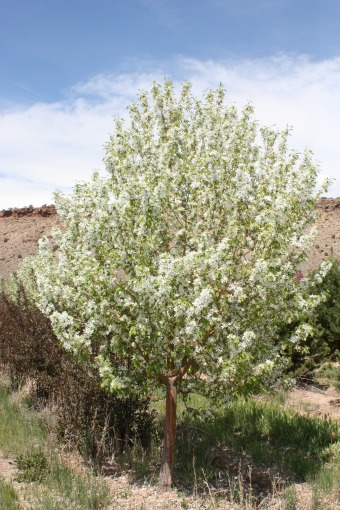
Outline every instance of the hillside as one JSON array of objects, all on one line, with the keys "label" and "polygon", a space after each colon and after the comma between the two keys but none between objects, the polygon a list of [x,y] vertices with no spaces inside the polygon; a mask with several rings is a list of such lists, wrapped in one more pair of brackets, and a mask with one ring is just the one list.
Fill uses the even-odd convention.
[{"label": "hillside", "polygon": [[[39,208],[30,207],[0,211],[0,277],[6,277],[15,270],[24,257],[34,254],[38,248],[38,239],[44,235],[49,235],[52,228],[61,223],[54,205],[44,205]],[[321,262],[332,255],[340,259],[340,198],[324,198],[319,201],[317,206],[319,214],[318,224],[318,235],[314,246],[311,251],[308,262],[304,264],[302,270],[306,272],[319,266]]]},{"label": "hillside", "polygon": [[44,205],[39,208],[25,208],[0,211],[0,277],[6,277],[17,268],[23,258],[32,255],[38,251],[38,240],[44,235],[49,235],[52,228],[61,223],[53,205]]}]

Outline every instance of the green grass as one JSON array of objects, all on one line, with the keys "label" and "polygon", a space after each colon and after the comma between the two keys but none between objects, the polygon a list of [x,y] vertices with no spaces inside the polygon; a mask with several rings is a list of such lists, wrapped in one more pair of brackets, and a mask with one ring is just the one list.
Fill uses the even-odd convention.
[{"label": "green grass", "polygon": [[97,510],[105,508],[109,503],[108,487],[104,480],[94,476],[89,470],[81,474],[76,474],[68,467],[63,465],[55,459],[50,460],[50,469],[45,484],[52,491],[57,491],[67,501],[78,507],[88,510]]},{"label": "green grass", "polygon": [[16,491],[12,485],[4,480],[4,479],[0,477],[0,510],[20,510],[20,507],[18,495]]},{"label": "green grass", "polygon": [[28,407],[22,399],[17,402],[13,402],[7,388],[0,386],[0,448],[5,455],[10,454],[19,454],[30,447],[42,445],[45,440],[45,433],[41,418],[39,417],[38,413],[28,410]]},{"label": "green grass", "polygon": [[[330,492],[339,482],[340,458],[333,454],[337,447],[335,442],[340,433],[339,424],[334,421],[302,416],[293,410],[284,408],[285,394],[280,394],[273,397],[272,402],[262,402],[251,399],[247,400],[243,399],[235,400],[229,404],[211,405],[208,399],[198,395],[192,395],[186,404],[180,397],[178,401],[178,413],[176,467],[176,478],[183,483],[204,485],[205,481],[214,484],[221,474],[227,479],[230,467],[230,451],[236,460],[248,459],[255,466],[264,466],[276,468],[284,478],[298,482],[309,481],[322,492]],[[155,406],[159,413],[161,422],[164,416],[164,406],[159,393]],[[293,493],[288,492],[286,497],[290,500],[289,506],[293,507],[294,501]],[[223,450],[228,450],[229,456],[223,459]],[[216,455],[219,460],[216,464]]]},{"label": "green grass", "polygon": [[340,499],[340,442],[333,444],[330,461],[324,464],[315,476],[308,480],[311,484],[313,488],[313,510],[322,510],[322,506],[320,506],[319,502],[323,494],[333,493],[338,502]]},{"label": "green grass", "polygon": [[[101,477],[95,477],[89,469],[85,469],[79,474],[75,473],[61,462],[55,449],[48,443],[42,421],[38,414],[27,407],[27,403],[17,398],[14,402],[7,389],[0,387],[0,449],[7,455],[15,456],[18,470],[17,481],[29,483],[32,491],[34,502],[34,508],[38,510],[57,510],[61,509],[88,510],[100,510],[106,508],[109,503],[109,494],[107,485]],[[1,482],[0,490],[1,494],[0,502],[1,502],[0,510],[19,509],[17,496],[13,488]],[[2,499],[7,502],[2,504]]]},{"label": "green grass", "polygon": [[329,450],[335,436],[339,431],[339,426],[334,422],[301,416],[293,411],[280,408],[272,404],[253,401],[240,400],[233,403],[212,417],[188,419],[179,423],[178,431],[177,452],[177,457],[181,472],[185,464],[185,470],[190,470],[191,460],[195,457],[196,469],[207,465],[206,459],[210,459],[213,449],[229,446],[236,452],[250,455],[254,464],[265,464],[269,466],[277,466],[281,471],[291,475],[298,480],[306,480],[316,476],[329,457]]}]

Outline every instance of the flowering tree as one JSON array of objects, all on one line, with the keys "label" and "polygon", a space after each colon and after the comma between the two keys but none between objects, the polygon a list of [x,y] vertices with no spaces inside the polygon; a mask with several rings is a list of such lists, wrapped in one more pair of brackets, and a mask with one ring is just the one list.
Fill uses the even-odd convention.
[{"label": "flowering tree", "polygon": [[284,361],[284,347],[279,335],[283,323],[300,323],[286,342],[297,344],[308,334],[310,328],[301,321],[318,302],[316,295],[306,298],[303,281],[296,280],[297,266],[304,256],[314,234],[305,229],[314,222],[315,190],[318,171],[309,152],[300,155],[287,149],[288,130],[280,132],[267,128],[258,129],[250,104],[240,114],[235,107],[225,105],[223,87],[207,92],[202,101],[192,97],[190,84],[185,82],[177,96],[171,81],[166,81],[163,86],[154,83],[150,93],[142,92],[137,103],[129,105],[130,122],[127,128],[119,118],[106,149],[107,178],[94,174],[91,182],[77,184],[69,197],[57,192],[54,198],[65,228],[52,234],[58,250],[56,255],[46,237],[40,241],[40,251],[33,264],[38,288],[32,291],[41,310],[50,317],[55,332],[66,348],[81,357],[92,355],[98,365],[103,383],[109,390],[122,393],[138,393],[159,382],[166,387],[166,415],[160,484],[167,488],[173,481],[176,410],[176,393],[179,381],[193,390],[198,387],[212,393],[231,392],[246,393],[262,388],[277,378]]}]

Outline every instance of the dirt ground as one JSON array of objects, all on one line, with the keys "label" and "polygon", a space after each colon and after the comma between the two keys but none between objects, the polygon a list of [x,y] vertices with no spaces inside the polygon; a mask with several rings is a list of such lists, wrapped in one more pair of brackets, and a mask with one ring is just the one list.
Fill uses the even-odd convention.
[{"label": "dirt ground", "polygon": [[307,415],[316,416],[326,419],[339,420],[340,422],[340,394],[332,385],[326,390],[321,390],[316,387],[310,386],[306,388],[298,387],[291,390],[286,400],[286,405],[293,408],[299,412]]}]

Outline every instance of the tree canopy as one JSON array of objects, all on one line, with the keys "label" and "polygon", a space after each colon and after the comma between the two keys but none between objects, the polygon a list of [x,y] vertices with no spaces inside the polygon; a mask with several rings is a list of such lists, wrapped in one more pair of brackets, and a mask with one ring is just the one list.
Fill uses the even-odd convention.
[{"label": "tree canopy", "polygon": [[144,391],[150,384],[163,383],[167,386],[169,400],[179,380],[190,389],[198,388],[214,394],[224,392],[248,393],[267,385],[276,378],[284,362],[284,347],[280,333],[283,323],[299,324],[284,341],[296,345],[309,334],[310,328],[303,320],[318,302],[317,295],[305,295],[304,281],[294,277],[313,239],[313,232],[308,228],[315,220],[315,202],[324,189],[316,192],[318,167],[309,151],[300,154],[288,149],[289,130],[280,131],[266,127],[260,128],[254,119],[252,105],[246,105],[241,112],[234,105],[225,105],[225,92],[222,86],[205,94],[203,100],[193,97],[190,84],[185,81],[177,95],[170,80],[161,85],[154,83],[150,92],[140,92],[138,102],[129,105],[129,123],[116,119],[114,132],[106,146],[106,177],[95,174],[91,181],[76,184],[72,195],[55,194],[56,205],[65,227],[53,232],[53,241],[58,248],[56,253],[47,237],[40,240],[40,251],[33,264],[37,287],[31,289],[40,308],[50,318],[54,331],[66,348],[81,357],[93,356],[99,368],[103,383],[109,390],[120,393]]}]

